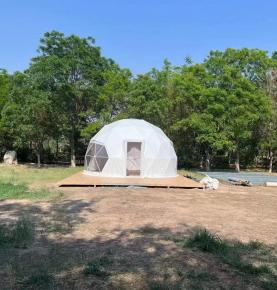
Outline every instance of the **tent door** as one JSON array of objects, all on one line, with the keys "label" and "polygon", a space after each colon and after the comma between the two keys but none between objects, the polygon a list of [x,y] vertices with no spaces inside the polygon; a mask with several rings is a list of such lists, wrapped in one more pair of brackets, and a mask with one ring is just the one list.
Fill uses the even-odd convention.
[{"label": "tent door", "polygon": [[140,142],[127,142],[127,156],[126,171],[126,175],[129,176],[140,176],[141,172],[141,151],[142,143]]}]

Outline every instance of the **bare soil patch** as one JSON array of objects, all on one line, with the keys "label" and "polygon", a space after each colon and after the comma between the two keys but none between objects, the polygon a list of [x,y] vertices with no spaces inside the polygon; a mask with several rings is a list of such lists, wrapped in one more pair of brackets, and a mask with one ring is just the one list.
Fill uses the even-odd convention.
[{"label": "bare soil patch", "polygon": [[0,249],[0,289],[233,289],[265,289],[260,278],[254,275],[243,275],[228,265],[224,264],[211,254],[181,247],[174,242],[173,238],[187,236],[198,227],[203,227],[225,239],[246,242],[257,239],[273,250],[269,256],[263,258],[269,263],[276,263],[277,223],[277,192],[275,188],[254,187],[250,188],[224,185],[217,191],[174,189],[123,188],[62,188],[65,194],[63,199],[57,202],[18,200],[0,201],[0,218],[2,222],[11,222],[24,214],[31,216],[36,226],[36,238],[34,244],[26,249]]}]

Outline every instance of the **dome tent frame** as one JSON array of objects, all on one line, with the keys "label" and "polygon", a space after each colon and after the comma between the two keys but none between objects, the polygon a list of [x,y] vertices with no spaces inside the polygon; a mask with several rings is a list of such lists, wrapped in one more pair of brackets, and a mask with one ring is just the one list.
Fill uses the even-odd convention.
[{"label": "dome tent frame", "polygon": [[[177,157],[173,147],[173,144],[161,129],[143,120],[131,119],[124,119],[112,123],[103,127],[91,140],[88,146],[85,158],[85,169],[84,173],[88,175],[114,177],[153,177],[157,178],[170,177],[177,177]],[[100,148],[91,154],[91,149],[95,146],[104,146],[107,156],[99,156]],[[101,166],[99,166],[98,159],[101,160]]]}]

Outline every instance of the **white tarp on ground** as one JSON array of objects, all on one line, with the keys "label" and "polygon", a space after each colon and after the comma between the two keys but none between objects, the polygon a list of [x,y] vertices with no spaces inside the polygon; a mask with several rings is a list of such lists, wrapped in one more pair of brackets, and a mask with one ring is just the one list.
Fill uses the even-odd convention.
[{"label": "white tarp on ground", "polygon": [[204,189],[211,189],[215,190],[218,189],[219,185],[219,180],[218,180],[214,178],[209,177],[211,176],[205,175],[207,176],[202,179],[201,179],[200,183],[204,186]]},{"label": "white tarp on ground", "polygon": [[133,119],[126,119],[117,121],[103,127],[91,140],[86,153],[85,162],[85,173],[89,174],[105,176],[123,177],[133,174],[128,174],[127,170],[134,171],[134,175],[138,175],[142,177],[172,177],[177,176],[177,157],[172,142],[164,133],[161,129],[143,120]]}]

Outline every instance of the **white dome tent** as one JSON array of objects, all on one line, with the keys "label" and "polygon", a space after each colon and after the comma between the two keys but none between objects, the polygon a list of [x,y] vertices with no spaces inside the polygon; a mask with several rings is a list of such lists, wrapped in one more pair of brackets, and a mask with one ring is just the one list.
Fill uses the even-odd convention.
[{"label": "white dome tent", "polygon": [[84,173],[88,175],[112,177],[124,177],[128,176],[156,178],[177,177],[177,157],[172,142],[164,133],[161,129],[143,120],[133,119],[124,119],[112,123],[103,127],[90,141],[85,158],[85,169]]}]

